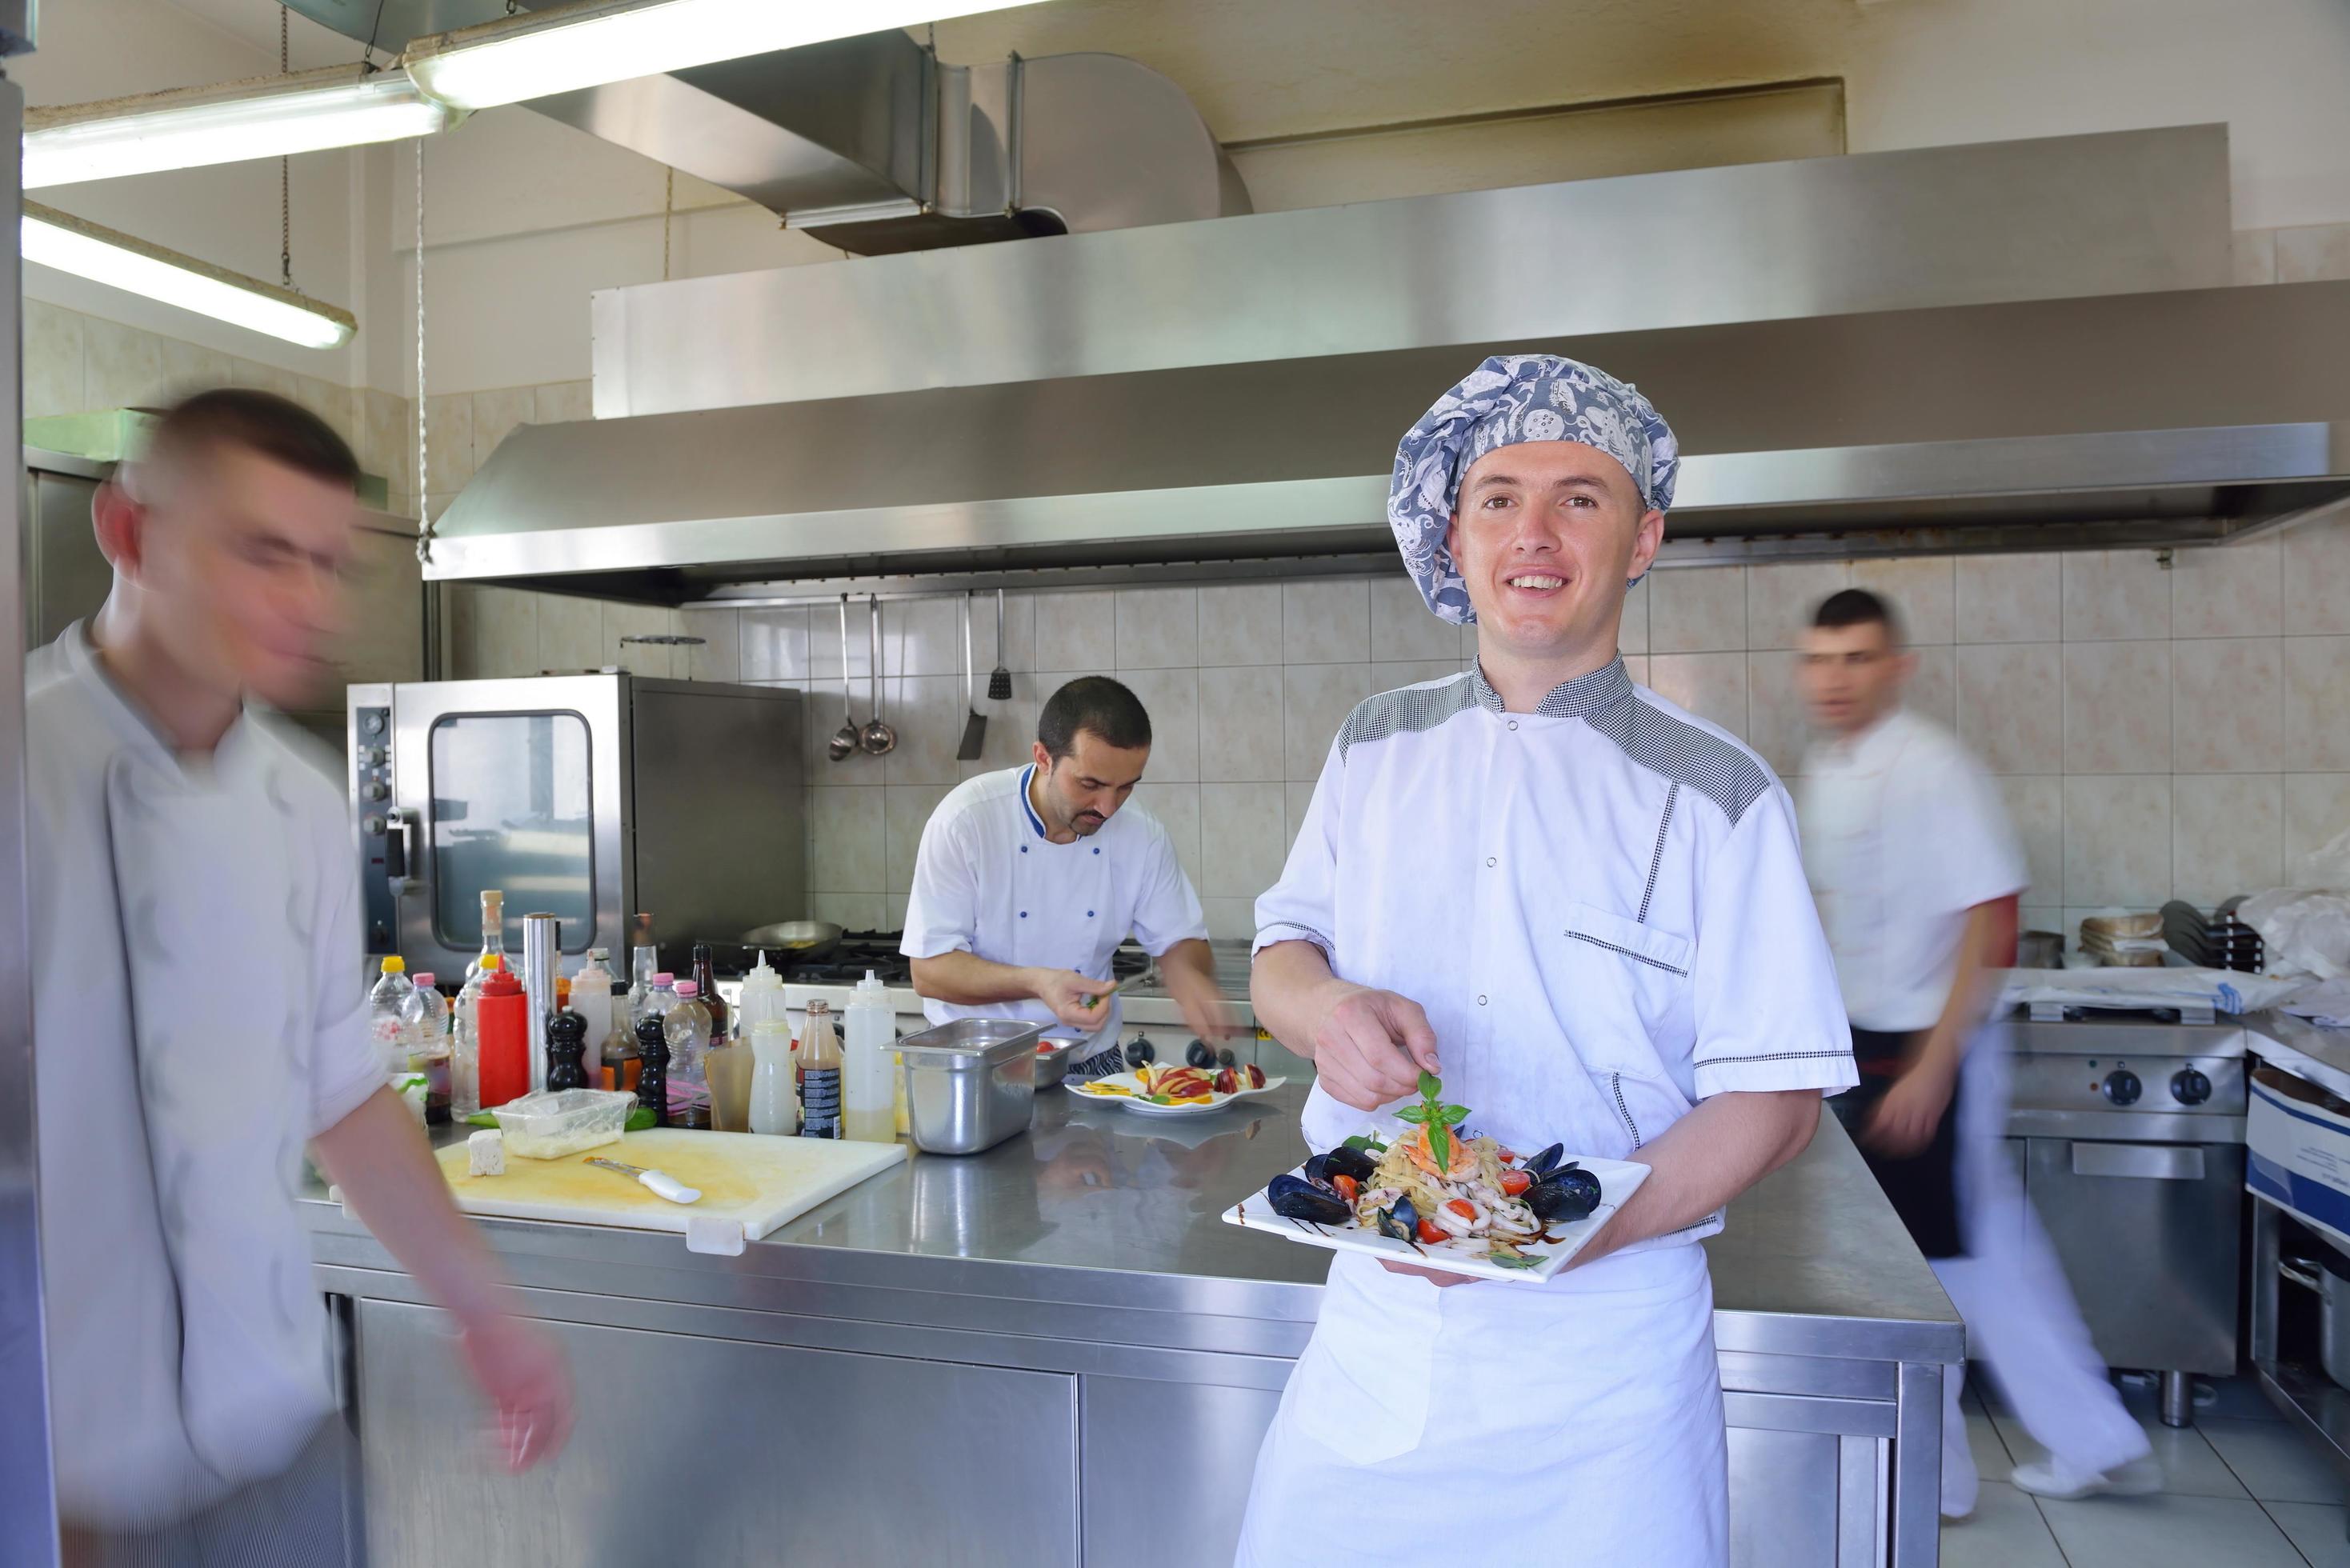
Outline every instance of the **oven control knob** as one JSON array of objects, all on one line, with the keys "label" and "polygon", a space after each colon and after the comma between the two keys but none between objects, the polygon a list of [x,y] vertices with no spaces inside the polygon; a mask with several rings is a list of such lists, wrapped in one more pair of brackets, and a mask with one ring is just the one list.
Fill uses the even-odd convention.
[{"label": "oven control knob", "polygon": [[379,781],[368,783],[363,792],[366,799],[372,801],[381,801],[387,798],[389,792],[386,784]]},{"label": "oven control knob", "polygon": [[2189,1106],[2201,1105],[2209,1100],[2212,1092],[2212,1085],[2207,1075],[2193,1066],[2181,1068],[2170,1080],[2170,1092],[2178,1103]]},{"label": "oven control knob", "polygon": [[2141,1081],[2135,1073],[2126,1068],[2116,1068],[2106,1076],[2103,1084],[2103,1093],[2109,1102],[2117,1106],[2126,1106],[2135,1104],[2140,1097],[2143,1086]]}]

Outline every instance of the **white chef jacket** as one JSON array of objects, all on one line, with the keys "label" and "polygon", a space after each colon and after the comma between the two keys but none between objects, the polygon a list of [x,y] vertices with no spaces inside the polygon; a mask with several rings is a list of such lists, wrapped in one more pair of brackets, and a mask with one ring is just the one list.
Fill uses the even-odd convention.
[{"label": "white chef jacket", "polygon": [[[1204,913],[1162,826],[1140,805],[1128,801],[1091,835],[1065,845],[1052,843],[1028,796],[1034,764],[965,780],[935,810],[922,834],[899,951],[917,960],[963,950],[1001,964],[1057,968],[1108,981],[1113,952],[1129,932],[1155,957],[1181,940],[1207,939]],[[1047,1023],[1050,1036],[1074,1034],[1037,999],[967,1005],[925,998],[924,1013],[933,1025],[966,1016],[995,1016]],[[1086,1060],[1117,1041],[1121,1007],[1114,998],[1106,1023],[1076,1058]]]},{"label": "white chef jacket", "polygon": [[1857,1028],[1906,1033],[1933,1027],[1949,999],[1968,909],[2024,890],[2029,876],[1991,778],[1950,731],[1898,708],[1855,738],[1815,743],[1806,757],[1801,814],[1807,869],[1835,963],[1846,1011]]},{"label": "white chef jacket", "polygon": [[78,623],[37,659],[26,692],[29,879],[44,1270],[57,1494],[68,1515],[109,1528],[166,1521],[286,1466],[331,1409],[323,1310],[296,1206],[306,1140],[348,1116],[385,1081],[366,1026],[357,871],[342,792],[294,739],[247,712],[234,722],[207,762],[182,763],[103,673]]},{"label": "white chef jacket", "polygon": [[[1562,1140],[1572,1152],[1627,1159],[1701,1099],[1724,1091],[1837,1090],[1857,1082],[1833,970],[1804,877],[1791,800],[1765,765],[1735,739],[1632,682],[1619,659],[1552,691],[1532,713],[1508,713],[1480,670],[1383,694],[1357,706],[1336,737],[1280,882],[1258,900],[1256,947],[1303,938],[1322,947],[1338,976],[1406,995],[1425,1008],[1437,1039],[1447,1100],[1471,1107],[1471,1127],[1528,1150]],[[1304,1114],[1307,1141],[1323,1147],[1357,1131],[1366,1117],[1315,1087]],[[1719,1216],[1666,1241],[1690,1241],[1721,1229]]]},{"label": "white chef jacket", "polygon": [[[1525,1151],[1560,1141],[1574,1154],[1628,1158],[1704,1097],[1727,1091],[1836,1090],[1857,1081],[1832,968],[1804,881],[1791,801],[1765,767],[1732,738],[1631,683],[1620,659],[1551,691],[1531,713],[1509,713],[1479,670],[1383,694],[1356,708],[1337,736],[1280,883],[1259,900],[1257,945],[1302,939],[1320,945],[1338,975],[1418,1001],[1434,1026],[1447,1100],[1471,1107],[1468,1127]],[[1320,1558],[1401,1566],[1424,1557],[1426,1498],[1506,1497],[1528,1517],[1573,1521],[1544,1550],[1559,1564],[1714,1568],[1727,1560],[1725,1435],[1705,1254],[1689,1242],[1721,1228],[1719,1213],[1541,1285],[1478,1283],[1444,1291],[1351,1254],[1334,1258],[1321,1313],[1262,1449],[1236,1562],[1250,1568]],[[1325,1147],[1371,1120],[1315,1086],[1305,1111],[1307,1142]],[[1605,1347],[1605,1354],[1524,1352],[1544,1346]]]}]

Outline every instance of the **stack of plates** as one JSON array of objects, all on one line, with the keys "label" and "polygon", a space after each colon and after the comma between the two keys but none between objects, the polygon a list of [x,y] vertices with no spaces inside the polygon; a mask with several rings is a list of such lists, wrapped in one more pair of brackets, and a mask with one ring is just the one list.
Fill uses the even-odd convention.
[{"label": "stack of plates", "polygon": [[2260,973],[2263,967],[2264,952],[2261,936],[2236,916],[2241,898],[2228,900],[2208,915],[2184,901],[2174,900],[2162,907],[2161,929],[2168,945],[2189,961],[2201,967]]}]

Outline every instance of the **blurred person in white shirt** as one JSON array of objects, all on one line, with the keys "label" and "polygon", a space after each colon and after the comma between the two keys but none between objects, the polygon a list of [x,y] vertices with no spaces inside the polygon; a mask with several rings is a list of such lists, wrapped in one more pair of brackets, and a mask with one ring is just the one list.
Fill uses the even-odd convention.
[{"label": "blurred person in white shirt", "polygon": [[366,1023],[357,874],[341,788],[269,709],[306,701],[327,680],[356,529],[358,465],[346,443],[312,413],[266,392],[224,389],[195,395],[163,415],[145,446],[97,492],[92,520],[115,578],[102,612],[36,655],[27,673],[26,724],[39,1186],[57,1494],[68,1564],[344,1562],[341,1428],[328,1379],[325,1314],[297,1208],[307,1146],[376,1236],[454,1318],[462,1357],[497,1414],[506,1463],[521,1469],[560,1449],[570,1421],[570,1380],[552,1340],[515,1316],[482,1240],[456,1210],[413,1116],[391,1091]]},{"label": "blurred person in white shirt", "polygon": [[[2158,1490],[2161,1479],[2146,1435],[2123,1407],[2096,1355],[2049,1242],[2031,1216],[2000,1145],[2006,1116],[2004,1029],[1991,1019],[2000,970],[2012,966],[2025,867],[1991,777],[1952,733],[1901,705],[1915,663],[1891,607],[1866,589],[1850,588],[1825,599],[1805,635],[1800,670],[1812,720],[1821,737],[1805,758],[1801,817],[1804,857],[1850,1022],[1862,1086],[1834,1103],[1878,1180],[1968,1324],[1970,1355],[1984,1361],[2046,1459],[2016,1467],[2010,1479],[2022,1490],[2055,1498]],[[1972,1511],[1978,1487],[1960,1404],[1963,1373],[1946,1379],[1941,1512],[1954,1518]]]}]

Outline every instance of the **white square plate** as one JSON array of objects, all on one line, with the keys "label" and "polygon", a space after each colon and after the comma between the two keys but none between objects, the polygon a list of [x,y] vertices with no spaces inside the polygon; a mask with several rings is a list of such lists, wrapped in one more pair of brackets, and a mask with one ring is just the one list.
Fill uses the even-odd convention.
[{"label": "white square plate", "polygon": [[[1261,1233],[1327,1250],[1366,1253],[1401,1262],[1480,1279],[1515,1283],[1544,1283],[1561,1270],[1646,1179],[1650,1169],[1646,1164],[1569,1154],[1560,1163],[1572,1160],[1600,1180],[1601,1202],[1586,1219],[1550,1229],[1556,1241],[1527,1244],[1520,1250],[1538,1260],[1531,1268],[1514,1268],[1455,1251],[1451,1242],[1409,1244],[1356,1223],[1330,1228],[1274,1214],[1263,1189],[1221,1214],[1223,1221]],[[1302,1176],[1302,1165],[1288,1174]],[[1388,1137],[1393,1129],[1374,1136]]]}]

